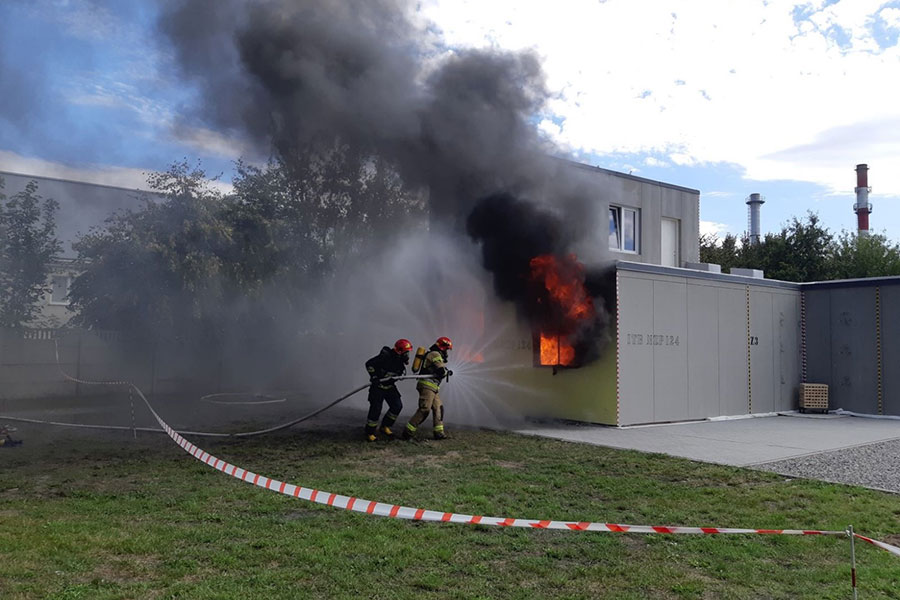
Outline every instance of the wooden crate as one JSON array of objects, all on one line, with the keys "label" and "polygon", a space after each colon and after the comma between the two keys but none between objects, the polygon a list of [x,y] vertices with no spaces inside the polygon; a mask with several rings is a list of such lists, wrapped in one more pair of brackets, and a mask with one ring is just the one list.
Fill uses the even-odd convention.
[{"label": "wooden crate", "polygon": [[828,384],[801,383],[800,387],[799,396],[799,408],[800,412],[804,412],[809,409],[827,412],[829,407],[828,396]]}]

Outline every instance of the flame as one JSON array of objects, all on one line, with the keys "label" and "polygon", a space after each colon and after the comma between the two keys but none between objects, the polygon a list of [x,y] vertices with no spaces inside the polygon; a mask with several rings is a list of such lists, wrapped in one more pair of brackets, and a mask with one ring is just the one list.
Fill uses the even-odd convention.
[{"label": "flame", "polygon": [[482,352],[471,347],[463,346],[457,351],[455,351],[456,356],[453,358],[460,363],[484,363],[484,357]]},{"label": "flame", "polygon": [[575,350],[568,340],[568,336],[579,329],[582,323],[592,321],[596,315],[592,298],[584,287],[584,268],[573,253],[565,256],[543,255],[532,258],[530,262],[532,280],[542,283],[547,293],[547,300],[553,305],[555,314],[560,322],[554,324],[551,331],[544,330],[540,331],[540,365],[572,365],[575,361]]},{"label": "flame", "polygon": [[563,339],[556,335],[547,335],[541,332],[540,339],[540,365],[560,365],[565,366],[573,364],[575,357],[575,349]]}]

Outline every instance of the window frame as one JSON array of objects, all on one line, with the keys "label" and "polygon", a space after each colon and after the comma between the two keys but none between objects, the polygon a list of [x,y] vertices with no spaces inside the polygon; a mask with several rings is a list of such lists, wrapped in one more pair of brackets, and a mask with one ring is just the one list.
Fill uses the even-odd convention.
[{"label": "window frame", "polygon": [[[61,275],[55,274],[51,276],[51,287],[49,295],[49,304],[56,306],[67,306],[69,303],[68,296],[70,292],[73,278],[69,275]],[[54,300],[55,280],[58,278],[65,279],[65,293],[62,300]]]},{"label": "window frame", "polygon": [[[567,365],[561,364],[541,364],[541,332],[538,330],[533,330],[532,335],[532,364],[533,368],[546,369],[551,369],[555,375],[558,370],[567,369],[580,369],[584,364],[578,359],[577,354],[575,359],[572,363]],[[556,337],[558,345],[561,336],[557,334]]]},{"label": "window frame", "polygon": [[[619,205],[609,204],[609,210],[610,230],[608,238],[608,250],[629,254],[640,254],[640,234],[641,228],[640,209]],[[626,216],[631,216],[632,221],[634,249],[627,249],[625,235],[625,222]],[[610,243],[615,234],[616,243],[615,247]],[[613,226],[613,222],[617,231],[612,232]]]}]

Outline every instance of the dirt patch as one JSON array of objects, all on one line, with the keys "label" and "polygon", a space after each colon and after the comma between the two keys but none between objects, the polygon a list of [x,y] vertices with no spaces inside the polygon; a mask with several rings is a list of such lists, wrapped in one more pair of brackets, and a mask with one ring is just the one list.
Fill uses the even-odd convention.
[{"label": "dirt patch", "polygon": [[512,470],[518,470],[524,467],[523,463],[511,461],[504,461],[493,461],[493,464],[500,467]]},{"label": "dirt patch", "polygon": [[309,510],[295,510],[286,513],[282,516],[282,520],[287,521],[294,521],[308,518],[313,517],[317,517],[321,515],[315,511]]}]

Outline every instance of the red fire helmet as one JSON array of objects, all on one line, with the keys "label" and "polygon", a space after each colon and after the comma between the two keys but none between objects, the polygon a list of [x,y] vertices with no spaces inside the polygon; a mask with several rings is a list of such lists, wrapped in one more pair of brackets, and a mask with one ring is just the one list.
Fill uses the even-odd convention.
[{"label": "red fire helmet", "polygon": [[441,337],[436,340],[435,345],[441,350],[451,350],[453,346],[452,345],[452,341],[447,337]]},{"label": "red fire helmet", "polygon": [[413,347],[411,342],[405,338],[401,338],[396,341],[394,345],[394,351],[399,354],[403,354],[405,352],[409,352]]}]

